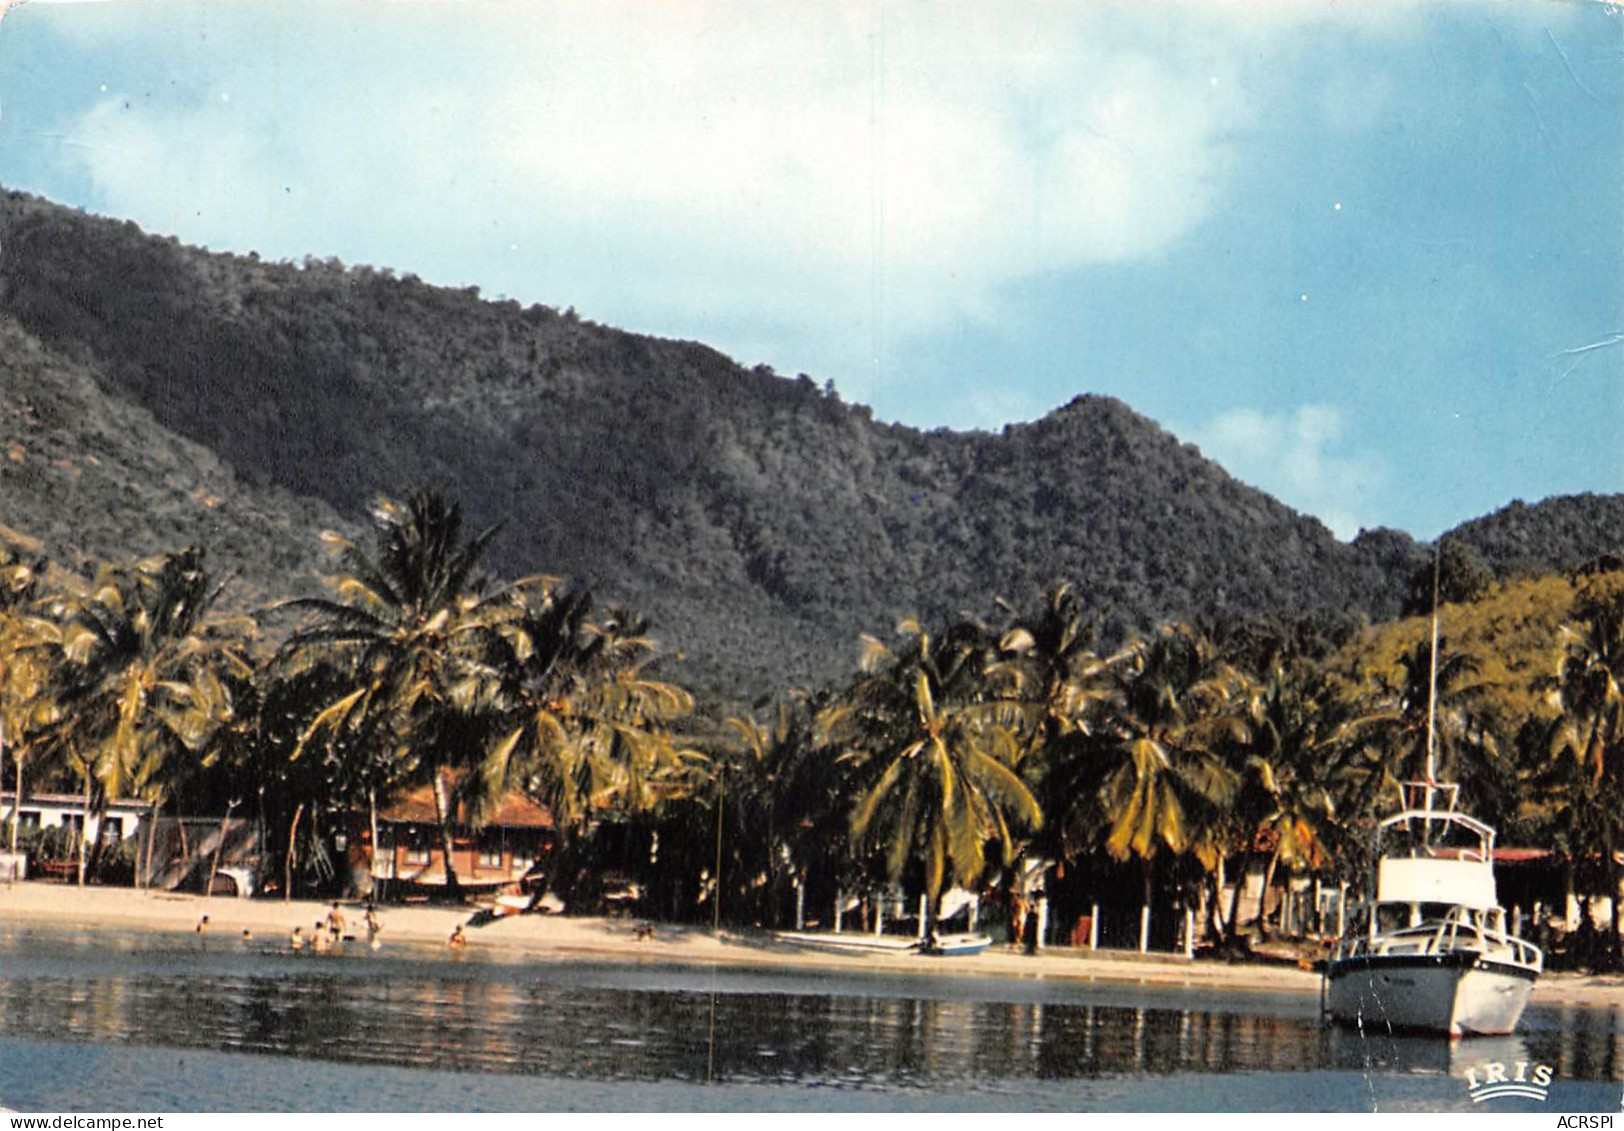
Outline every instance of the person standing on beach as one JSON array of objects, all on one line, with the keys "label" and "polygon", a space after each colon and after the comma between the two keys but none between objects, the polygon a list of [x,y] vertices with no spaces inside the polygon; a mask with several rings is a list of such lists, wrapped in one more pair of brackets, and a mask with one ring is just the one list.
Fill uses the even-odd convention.
[{"label": "person standing on beach", "polygon": [[317,921],[313,928],[313,948],[317,953],[325,952],[331,948],[332,944],[330,933],[324,929],[323,921]]},{"label": "person standing on beach", "polygon": [[373,905],[369,903],[366,910],[364,920],[367,933],[367,940],[370,947],[376,949],[380,946],[377,937],[381,930],[381,922]]},{"label": "person standing on beach", "polygon": [[460,923],[455,926],[453,931],[447,941],[447,945],[459,949],[465,947],[467,943],[463,925]]},{"label": "person standing on beach", "polygon": [[199,920],[195,928],[195,933],[202,936],[208,932],[209,916],[205,914]]},{"label": "person standing on beach", "polygon": [[334,900],[326,918],[327,929],[331,937],[330,941],[336,943],[342,940],[347,923],[338,902]]}]

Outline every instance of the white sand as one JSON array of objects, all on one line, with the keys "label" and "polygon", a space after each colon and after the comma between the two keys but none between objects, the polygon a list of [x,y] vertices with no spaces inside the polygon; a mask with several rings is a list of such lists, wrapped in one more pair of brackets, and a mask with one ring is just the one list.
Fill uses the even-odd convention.
[{"label": "white sand", "polygon": [[[467,930],[468,951],[501,960],[569,957],[640,964],[667,963],[728,965],[807,971],[880,971],[930,975],[1056,979],[1104,983],[1317,994],[1320,979],[1312,972],[1281,965],[1187,961],[1178,956],[1051,949],[1033,957],[997,947],[975,956],[940,957],[826,954],[773,944],[766,934],[724,931],[718,938],[701,927],[659,925],[652,940],[637,940],[634,920],[521,915]],[[328,914],[328,902],[252,900],[33,882],[0,885],[0,919],[7,923],[27,921],[90,929],[113,928],[191,933],[205,914],[210,937],[240,938],[245,929],[264,945],[284,945],[295,924],[307,933]],[[382,956],[391,953],[389,943],[443,944],[456,925],[469,919],[470,909],[382,905]],[[1624,977],[1557,974],[1542,977],[1533,994],[1537,1002],[1624,1008]],[[341,906],[351,932],[364,937],[362,904],[346,901]]]}]

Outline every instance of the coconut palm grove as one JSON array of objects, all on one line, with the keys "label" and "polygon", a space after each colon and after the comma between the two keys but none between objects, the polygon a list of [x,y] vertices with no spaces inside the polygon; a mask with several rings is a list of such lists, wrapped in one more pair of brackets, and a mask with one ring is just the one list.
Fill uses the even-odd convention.
[{"label": "coconut palm grove", "polygon": [[[1462,783],[1462,802],[1544,866],[1547,912],[1579,907],[1557,958],[1596,968],[1620,963],[1619,903],[1592,903],[1617,892],[1624,808],[1624,563],[1606,557],[1569,573],[1494,579],[1468,549],[1447,539],[1404,596],[1414,616],[1376,627],[1283,616],[1172,624],[1107,646],[1080,591],[1063,582],[1022,602],[996,594],[1000,617],[875,625],[849,678],[738,703],[667,679],[647,620],[560,576],[495,577],[484,564],[499,528],[469,529],[457,500],[424,488],[375,503],[369,540],[325,535],[334,568],[323,593],[294,593],[245,614],[229,611],[232,577],[213,577],[201,546],[98,568],[93,577],[58,567],[20,536],[0,553],[0,721],[8,793],[73,793],[87,816],[133,800],[151,814],[244,816],[258,830],[258,891],[269,897],[364,895],[340,863],[345,835],[375,844],[378,811],[427,786],[443,857],[509,797],[522,795],[551,814],[557,841],[529,878],[572,912],[601,911],[609,879],[629,882],[639,916],[744,929],[867,914],[880,892],[900,893],[929,920],[953,888],[980,896],[984,925],[1000,926],[1040,877],[1054,942],[1081,941],[1077,924],[1092,922],[1098,945],[1172,946],[1181,923],[1192,923],[1191,945],[1234,956],[1280,933],[1332,933],[1316,914],[1284,914],[1292,890],[1361,889],[1368,829],[1393,805],[1395,782],[1418,775],[1428,733],[1432,587],[1440,597],[1434,733],[1440,777]],[[71,883],[134,883],[147,843],[22,826],[13,804],[4,833],[9,850],[71,865]],[[1262,875],[1262,898],[1243,912],[1238,875]],[[467,898],[453,866],[438,898]]]}]

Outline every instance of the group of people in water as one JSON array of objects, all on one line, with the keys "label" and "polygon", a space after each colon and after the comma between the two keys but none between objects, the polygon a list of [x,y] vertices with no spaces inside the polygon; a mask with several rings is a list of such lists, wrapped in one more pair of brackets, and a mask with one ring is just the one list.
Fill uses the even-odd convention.
[{"label": "group of people in water", "polygon": [[[348,923],[339,902],[334,900],[324,920],[316,920],[309,936],[305,935],[302,926],[295,924],[289,937],[290,950],[301,951],[308,948],[317,953],[326,952],[341,946],[347,941],[355,941],[355,935],[349,933]],[[381,945],[378,938],[382,930],[382,925],[374,905],[368,902],[363,920],[366,931],[366,940],[369,947],[376,949]]]},{"label": "group of people in water", "polygon": [[[308,936],[301,924],[292,928],[288,940],[289,950],[296,952],[326,953],[342,947],[345,942],[357,941],[356,936],[349,932],[349,925],[339,902],[333,901],[324,920],[316,920]],[[369,901],[362,920],[366,933],[366,944],[373,949],[380,948],[379,936],[383,928],[375,906]],[[455,949],[466,947],[467,941],[463,923],[457,923],[445,944]],[[193,930],[200,936],[208,934],[210,926],[209,915],[202,915]],[[253,939],[252,931],[245,928],[242,932],[242,940],[246,943]]]}]

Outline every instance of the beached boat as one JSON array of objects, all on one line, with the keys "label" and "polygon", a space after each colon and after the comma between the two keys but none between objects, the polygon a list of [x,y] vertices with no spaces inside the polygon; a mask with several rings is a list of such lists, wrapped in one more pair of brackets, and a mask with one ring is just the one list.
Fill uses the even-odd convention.
[{"label": "beached boat", "polygon": [[1494,829],[1456,809],[1457,786],[1430,782],[1405,783],[1403,809],[1378,825],[1375,899],[1363,907],[1332,953],[1325,969],[1325,1007],[1333,1021],[1364,1028],[1445,1033],[1451,1037],[1512,1033],[1544,964],[1540,949],[1508,931],[1505,912],[1498,902],[1493,871]]},{"label": "beached boat", "polygon": [[1493,869],[1495,830],[1458,809],[1458,785],[1435,781],[1435,728],[1438,654],[1437,565],[1435,561],[1428,719],[1423,779],[1401,784],[1400,811],[1378,824],[1374,843],[1376,868],[1372,898],[1357,913],[1330,956],[1323,975],[1323,1005],[1331,1020],[1356,1027],[1443,1033],[1451,1037],[1509,1034],[1514,1030],[1544,964],[1541,949],[1509,932],[1497,892]]},{"label": "beached boat", "polygon": [[981,953],[988,949],[992,941],[990,936],[977,933],[967,933],[938,936],[932,945],[922,949],[922,953],[944,956],[972,955]]},{"label": "beached boat", "polygon": [[990,936],[974,933],[935,936],[934,940],[856,933],[822,932],[777,932],[774,937],[777,941],[802,948],[842,954],[916,954],[946,956],[974,955],[984,951],[992,944]]}]

